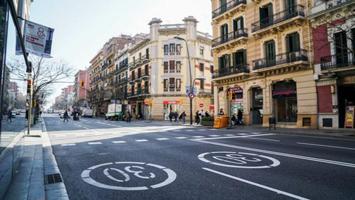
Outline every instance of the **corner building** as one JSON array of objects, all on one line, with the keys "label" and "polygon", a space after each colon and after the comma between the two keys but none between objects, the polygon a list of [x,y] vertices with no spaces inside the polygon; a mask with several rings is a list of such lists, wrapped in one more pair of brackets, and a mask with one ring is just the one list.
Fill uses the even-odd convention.
[{"label": "corner building", "polygon": [[244,123],[250,125],[269,126],[269,117],[275,117],[278,127],[313,127],[317,127],[317,104],[316,85],[313,72],[311,52],[311,32],[310,25],[307,19],[309,2],[305,0],[278,0],[274,1],[266,0],[212,0],[212,21],[214,38],[212,42],[214,61],[216,68],[212,78],[215,84],[215,104],[216,110],[224,109],[230,115],[242,110]]},{"label": "corner building", "polygon": [[186,94],[186,89],[190,84],[190,74],[187,49],[185,42],[174,37],[178,36],[186,40],[189,50],[193,83],[197,89],[196,92],[196,97],[193,102],[193,112],[200,110],[208,111],[212,112],[211,99],[212,84],[211,75],[212,62],[211,49],[211,37],[207,34],[197,31],[197,20],[193,17],[186,17],[181,24],[162,24],[161,19],[153,18],[149,24],[150,28],[150,32],[144,40],[133,46],[129,50],[128,89],[127,93],[128,103],[133,116],[139,118],[163,120],[168,120],[170,112],[175,112],[182,113],[184,110],[189,117],[189,99]]}]

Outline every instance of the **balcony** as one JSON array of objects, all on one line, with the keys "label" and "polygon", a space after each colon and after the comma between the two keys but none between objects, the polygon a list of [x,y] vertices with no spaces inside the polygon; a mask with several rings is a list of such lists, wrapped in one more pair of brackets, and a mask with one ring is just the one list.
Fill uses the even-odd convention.
[{"label": "balcony", "polygon": [[304,20],[305,15],[304,6],[300,5],[298,5],[293,8],[288,9],[275,14],[273,16],[266,18],[262,19],[259,21],[255,22],[251,25],[252,29],[252,33],[256,34],[257,33],[261,33],[276,27],[277,24],[277,28],[281,28],[293,21],[300,18]]},{"label": "balcony", "polygon": [[213,19],[219,16],[232,10],[235,10],[233,9],[239,7],[239,5],[246,5],[246,0],[232,0],[227,3],[223,5],[222,5],[218,8],[212,12],[212,17]]},{"label": "balcony", "polygon": [[243,38],[247,38],[248,36],[247,29],[243,29],[239,30],[228,33],[228,35],[225,35],[215,39],[213,39],[212,43],[212,47],[214,48],[219,46],[220,45],[231,42],[232,41],[237,41],[239,39]]},{"label": "balcony", "polygon": [[234,66],[227,68],[223,68],[213,74],[213,79],[216,79],[224,77],[231,75],[233,75],[249,73],[249,70],[247,65],[241,65],[234,67]]},{"label": "balcony", "polygon": [[281,54],[275,56],[275,59],[266,59],[266,58],[255,60],[253,62],[253,69],[261,71],[273,69],[273,67],[279,68],[286,67],[290,67],[294,66],[291,64],[293,64],[297,65],[299,62],[304,63],[302,62],[308,63],[308,52],[303,49],[298,51],[289,53],[285,53]]},{"label": "balcony", "polygon": [[144,56],[140,56],[142,57],[138,59],[134,62],[130,63],[131,70],[132,69],[134,69],[149,62],[150,60],[149,55],[142,55]]},{"label": "balcony", "polygon": [[331,0],[325,1],[325,0],[323,1],[318,1],[311,10],[310,18],[312,18],[316,17],[325,13],[330,13],[342,7],[348,6],[349,5],[355,3],[353,0]]},{"label": "balcony", "polygon": [[353,53],[348,53],[346,54],[340,55],[342,54],[329,56],[323,57],[321,59],[321,70],[324,71],[333,71],[331,72],[338,71],[343,71],[350,70],[350,69],[354,70],[355,66],[355,54]]}]

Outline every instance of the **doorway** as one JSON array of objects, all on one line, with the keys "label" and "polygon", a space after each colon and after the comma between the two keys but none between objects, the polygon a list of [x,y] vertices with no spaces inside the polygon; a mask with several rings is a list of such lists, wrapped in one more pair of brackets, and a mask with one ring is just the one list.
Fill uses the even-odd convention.
[{"label": "doorway", "polygon": [[252,88],[251,94],[252,92],[252,99],[251,97],[252,102],[251,106],[252,124],[255,125],[261,125],[263,120],[262,121],[263,109],[263,90],[259,87],[255,88]]},{"label": "doorway", "polygon": [[345,115],[346,107],[351,106],[355,106],[355,84],[351,85],[351,84],[347,85],[344,85],[338,86],[338,90],[339,116],[339,127],[341,128],[345,128]]}]

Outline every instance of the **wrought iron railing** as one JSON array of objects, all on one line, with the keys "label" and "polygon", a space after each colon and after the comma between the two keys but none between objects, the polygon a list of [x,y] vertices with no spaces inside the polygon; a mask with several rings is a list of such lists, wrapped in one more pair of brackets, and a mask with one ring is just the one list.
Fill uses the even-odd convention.
[{"label": "wrought iron railing", "polygon": [[262,29],[266,28],[270,26],[289,19],[299,16],[305,17],[304,5],[297,5],[293,7],[291,7],[289,8],[273,15],[269,17],[264,18],[259,21],[253,23],[252,26],[252,32],[255,32]]},{"label": "wrought iron railing", "polygon": [[302,50],[286,53],[284,53],[277,55],[273,58],[264,58],[256,60],[253,61],[253,69],[256,70],[271,67],[287,63],[290,63],[300,61],[308,61],[308,54],[307,50],[301,49]]},{"label": "wrought iron railing", "polygon": [[246,4],[246,0],[231,0],[225,4],[222,5],[218,8],[212,12],[212,17],[214,18],[232,9],[241,4]]},{"label": "wrought iron railing", "polygon": [[355,65],[355,53],[346,53],[344,54],[337,54],[335,55],[322,57],[320,60],[321,64],[321,70],[326,70],[340,68],[348,67],[353,66]]},{"label": "wrought iron railing", "polygon": [[241,29],[228,33],[227,35],[223,35],[217,38],[213,39],[212,43],[212,47],[216,47],[217,46],[228,42],[242,37],[248,37],[247,29]]},{"label": "wrought iron railing", "polygon": [[233,66],[225,68],[221,68],[216,72],[213,74],[213,78],[218,78],[230,75],[242,73],[249,73],[248,65],[244,64],[243,65]]}]

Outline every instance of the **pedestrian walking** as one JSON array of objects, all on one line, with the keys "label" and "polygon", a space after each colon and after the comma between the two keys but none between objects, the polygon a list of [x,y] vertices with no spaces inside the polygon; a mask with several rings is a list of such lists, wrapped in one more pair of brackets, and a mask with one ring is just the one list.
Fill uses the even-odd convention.
[{"label": "pedestrian walking", "polygon": [[173,116],[173,112],[170,112],[169,114],[169,118],[170,122],[172,122]]},{"label": "pedestrian walking", "polygon": [[178,118],[179,116],[178,112],[174,112],[174,121],[177,122],[178,122]]},{"label": "pedestrian walking", "polygon": [[130,112],[128,111],[127,110],[126,119],[127,123],[130,123],[131,121],[132,116]]},{"label": "pedestrian walking", "polygon": [[67,110],[66,110],[63,115],[64,121],[65,122],[69,122],[69,115]]},{"label": "pedestrian walking", "polygon": [[12,111],[11,108],[8,112],[7,117],[8,115],[7,121],[10,121],[11,124],[12,120]]},{"label": "pedestrian walking", "polygon": [[195,121],[196,125],[199,125],[200,123],[200,116],[199,111],[196,111],[195,116]]},{"label": "pedestrian walking", "polygon": [[237,115],[238,125],[243,125],[243,111],[242,113],[241,109],[239,109]]},{"label": "pedestrian walking", "polygon": [[186,113],[187,112],[183,111],[180,116],[179,119],[180,121],[181,119],[184,125],[186,122]]}]

